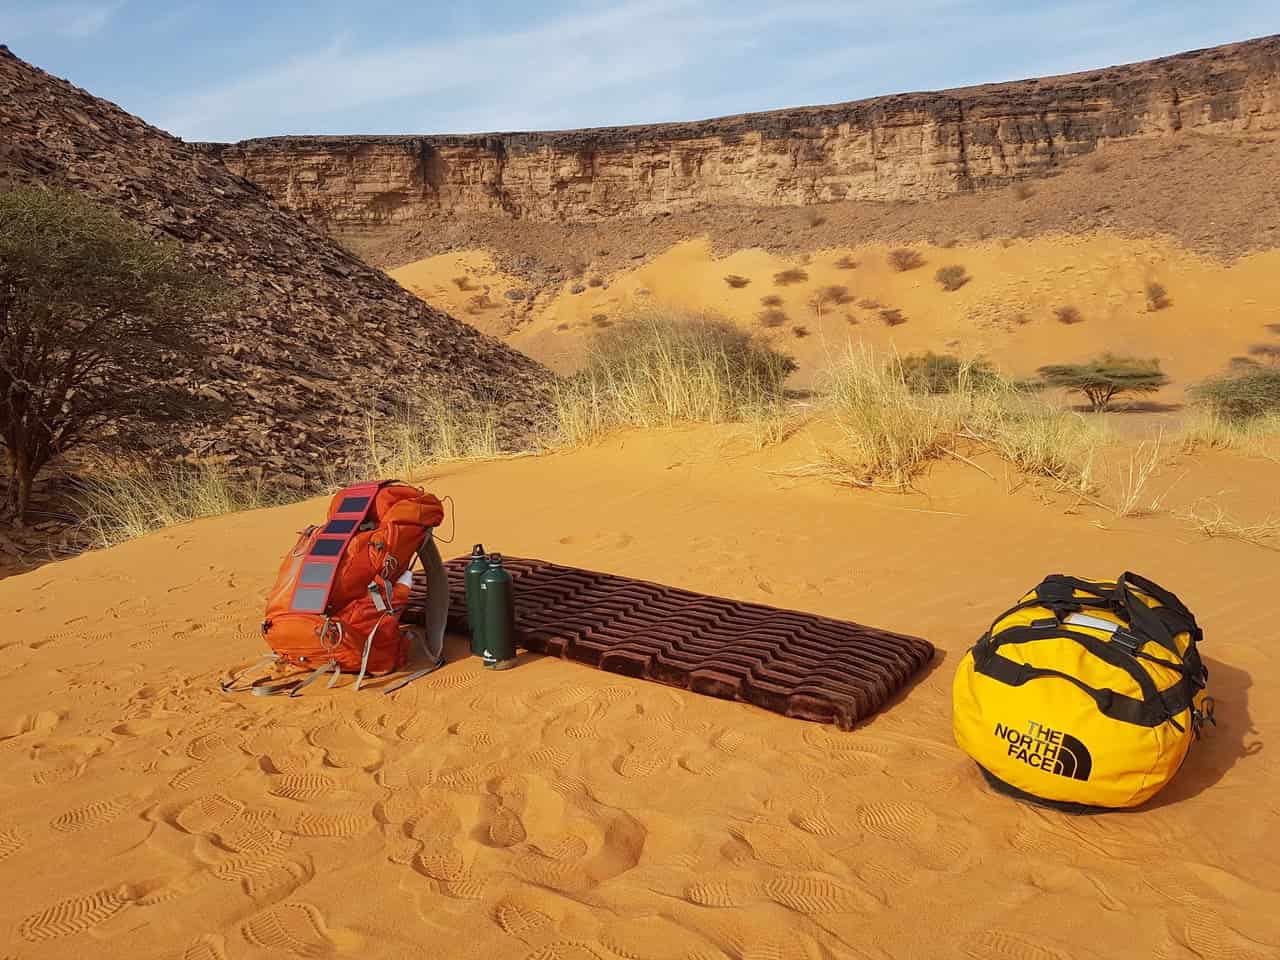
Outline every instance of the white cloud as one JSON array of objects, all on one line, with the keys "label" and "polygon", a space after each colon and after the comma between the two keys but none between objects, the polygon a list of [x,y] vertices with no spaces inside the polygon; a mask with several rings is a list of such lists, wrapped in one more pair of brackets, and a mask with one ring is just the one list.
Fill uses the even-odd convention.
[{"label": "white cloud", "polygon": [[[230,139],[287,133],[476,132],[705,118],[719,114],[1040,75],[1172,53],[1205,31],[1205,24],[1187,23],[1194,0],[1131,0],[1119,5],[1110,0],[994,4],[985,0],[791,0],[614,0],[583,12],[553,17],[520,29],[371,45],[366,38],[339,34],[323,45],[195,91],[169,90],[142,106],[146,119],[189,139]],[[1237,0],[1236,31],[1267,17],[1272,0]]]},{"label": "white cloud", "polygon": [[539,128],[550,118],[582,116],[582,105],[625,89],[645,120],[653,117],[655,108],[679,109],[687,98],[678,90],[681,72],[714,58],[743,52],[766,43],[768,31],[784,24],[856,19],[863,4],[844,2],[804,2],[762,11],[689,0],[624,0],[602,10],[557,19],[523,30],[375,49],[356,49],[349,37],[338,37],[325,47],[236,80],[186,96],[172,97],[148,115],[157,124],[187,138],[237,138],[256,134],[311,131],[323,128],[323,117],[395,100],[405,103],[405,115],[432,116],[435,131],[442,116],[459,116],[458,101],[464,98],[476,108],[464,113],[469,119],[453,132]]},{"label": "white cloud", "polygon": [[19,4],[7,3],[0,5],[0,40],[47,36],[81,39],[95,35],[106,26],[123,4],[123,0],[118,2],[100,3],[77,2],[48,4],[37,10],[31,10],[29,3]]}]

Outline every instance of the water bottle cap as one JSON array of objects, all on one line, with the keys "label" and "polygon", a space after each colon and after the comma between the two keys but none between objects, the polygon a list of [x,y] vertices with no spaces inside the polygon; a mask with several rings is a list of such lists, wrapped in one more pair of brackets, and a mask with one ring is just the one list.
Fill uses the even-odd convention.
[{"label": "water bottle cap", "polygon": [[486,554],[483,545],[478,543],[473,546],[472,555],[474,557],[482,557]]},{"label": "water bottle cap", "polygon": [[502,555],[499,553],[491,553],[488,558],[490,564],[494,566],[501,566],[502,562]]}]

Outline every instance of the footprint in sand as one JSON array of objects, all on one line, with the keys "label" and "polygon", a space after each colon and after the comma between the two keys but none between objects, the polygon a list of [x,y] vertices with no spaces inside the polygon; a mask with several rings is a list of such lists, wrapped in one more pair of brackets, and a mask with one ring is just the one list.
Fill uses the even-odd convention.
[{"label": "footprint in sand", "polygon": [[376,825],[376,821],[366,813],[347,812],[343,813],[303,813],[298,816],[294,824],[292,832],[303,837],[340,838],[352,838],[367,832]]},{"label": "footprint in sand", "polygon": [[559,906],[551,899],[531,891],[524,891],[501,900],[494,906],[493,919],[503,932],[526,943],[548,939],[558,927],[564,916]]},{"label": "footprint in sand", "polygon": [[794,830],[766,824],[750,824],[730,827],[731,835],[748,845],[754,858],[759,861],[787,870],[813,870],[822,868],[822,857],[810,847],[806,838]]},{"label": "footprint in sand", "polygon": [[181,956],[181,960],[226,960],[226,954],[223,948],[221,938],[209,934],[202,936],[184,950]]},{"label": "footprint in sand", "polygon": [[104,827],[119,816],[135,802],[137,798],[127,795],[109,799],[95,801],[68,811],[53,819],[49,824],[52,829],[61,832],[76,832]]},{"label": "footprint in sand", "polygon": [[771,878],[761,885],[760,892],[767,898],[795,912],[809,915],[823,914],[865,912],[879,907],[881,903],[864,891],[817,876],[799,874]]},{"label": "footprint in sand", "polygon": [[709,880],[695,883],[687,887],[682,895],[684,899],[695,905],[714,908],[731,908],[744,906],[754,898],[755,889],[752,883],[733,880]]},{"label": "footprint in sand", "polygon": [[247,855],[234,857],[221,862],[212,869],[212,875],[220,880],[239,884],[246,895],[258,901],[290,895],[311,879],[314,873],[309,866],[278,856]]},{"label": "footprint in sand", "polygon": [[369,769],[381,761],[383,757],[383,744],[379,739],[366,733],[355,725],[339,718],[311,731],[308,739],[315,746],[324,750],[326,763],[337,768]]},{"label": "footprint in sand", "polygon": [[336,945],[328,934],[323,915],[316,907],[306,903],[293,902],[276,905],[250,918],[242,927],[243,936],[250,944],[270,951],[294,954],[306,957],[322,956],[334,952]]},{"label": "footprint in sand", "polygon": [[566,940],[555,942],[539,948],[526,955],[525,960],[602,960],[601,955],[586,942]]},{"label": "footprint in sand", "polygon": [[613,953],[630,960],[708,960],[720,953],[706,941],[692,932],[661,916],[653,916],[616,920],[604,926],[599,934],[600,942]]},{"label": "footprint in sand", "polygon": [[308,803],[325,797],[337,788],[337,782],[330,777],[314,773],[288,774],[271,778],[271,784],[268,788],[268,794],[302,803]]},{"label": "footprint in sand", "polygon": [[15,854],[25,846],[26,836],[16,828],[0,828],[0,863]]},{"label": "footprint in sand", "polygon": [[202,797],[181,807],[173,818],[173,823],[188,834],[203,835],[216,833],[219,829],[233,820],[243,812],[245,806],[242,802],[221,794],[216,794]]},{"label": "footprint in sand", "polygon": [[966,938],[962,943],[962,948],[966,956],[979,960],[1070,960],[1069,955],[1038,942],[1020,934],[996,930],[987,930]]},{"label": "footprint in sand", "polygon": [[37,913],[26,917],[19,926],[19,935],[28,942],[40,942],[84,932],[108,920],[130,901],[119,891],[102,890],[92,894],[65,899]]},{"label": "footprint in sand", "polygon": [[907,841],[934,833],[937,826],[936,817],[927,807],[916,801],[884,801],[865,805],[859,808],[857,816],[861,826],[869,832],[885,839],[896,841]]},{"label": "footprint in sand", "polygon": [[648,778],[666,769],[670,762],[670,751],[664,749],[661,741],[656,738],[633,744],[628,751],[615,759],[613,767],[617,774],[629,780],[636,780]]},{"label": "footprint in sand", "polygon": [[1277,955],[1274,947],[1251,940],[1229,925],[1216,913],[1208,908],[1197,904],[1189,906],[1183,911],[1171,915],[1170,926],[1174,939],[1205,960],[1267,960]]}]

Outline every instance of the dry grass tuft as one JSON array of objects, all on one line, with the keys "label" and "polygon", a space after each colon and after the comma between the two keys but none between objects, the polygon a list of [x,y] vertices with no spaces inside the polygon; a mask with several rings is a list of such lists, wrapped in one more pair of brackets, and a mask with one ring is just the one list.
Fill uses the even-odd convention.
[{"label": "dry grass tuft", "polygon": [[413,478],[435,463],[463,460],[493,459],[503,454],[497,435],[499,413],[495,407],[483,405],[462,405],[447,398],[423,394],[404,399],[394,417],[377,418],[367,414],[365,424],[365,460],[369,473],[376,476]]},{"label": "dry grass tuft", "polygon": [[776,328],[785,325],[789,319],[786,313],[780,309],[772,308],[762,311],[758,316],[758,321],[760,325],[766,328]]},{"label": "dry grass tuft", "polygon": [[1177,514],[1178,519],[1190,524],[1206,537],[1231,539],[1272,549],[1280,549],[1280,518],[1268,517],[1260,522],[1250,523],[1238,521],[1231,517],[1221,505],[1208,498],[1200,498],[1188,509]]},{"label": "dry grass tuft", "polygon": [[946,456],[968,461],[961,448],[991,451],[1023,473],[1051,479],[1061,487],[1085,495],[1093,489],[1093,463],[1100,436],[1080,415],[1053,407],[970,361],[958,367],[954,389],[942,394],[919,393],[908,381],[902,362],[880,362],[870,350],[851,351],[830,369],[823,393],[842,432],[842,445],[822,451],[822,471],[836,481],[850,485],[906,488],[932,462]]},{"label": "dry grass tuft", "polygon": [[839,269],[846,270],[850,270],[858,268],[861,263],[848,255],[844,255],[834,262],[834,266]]},{"label": "dry grass tuft", "polygon": [[1168,491],[1143,504],[1148,483],[1163,463],[1163,430],[1153,440],[1140,443],[1139,447],[1129,455],[1127,462],[1120,468],[1120,483],[1117,499],[1112,511],[1117,518],[1127,518],[1147,516],[1159,511],[1164,497]]},{"label": "dry grass tuft", "polygon": [[72,498],[75,511],[80,518],[81,532],[92,545],[106,548],[160,529],[201,518],[254,509],[286,502],[304,492],[283,487],[271,490],[253,479],[234,478],[220,465],[177,465],[158,467],[148,464],[129,464],[102,462],[92,469]]},{"label": "dry grass tuft", "polygon": [[749,278],[738,275],[731,274],[724,277],[727,285],[734,289],[740,289],[749,285],[751,281]]},{"label": "dry grass tuft", "polygon": [[1057,321],[1066,325],[1073,325],[1082,322],[1084,318],[1076,307],[1072,305],[1065,305],[1057,307],[1054,311],[1054,316]]},{"label": "dry grass tuft", "polygon": [[783,298],[779,296],[770,294],[761,298],[760,302],[762,306],[774,308],[782,306],[783,302]]},{"label": "dry grass tuft", "polygon": [[794,361],[720,318],[655,312],[628,319],[606,332],[598,333],[582,371],[557,385],[555,399],[557,421],[553,446],[586,444],[617,428],[667,426],[682,422],[747,422],[774,415],[784,403],[784,382],[794,368]]}]

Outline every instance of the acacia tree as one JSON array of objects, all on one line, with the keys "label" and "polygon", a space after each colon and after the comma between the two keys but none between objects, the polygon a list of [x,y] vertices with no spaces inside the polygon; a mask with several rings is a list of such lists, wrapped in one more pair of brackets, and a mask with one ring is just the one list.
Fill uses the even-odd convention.
[{"label": "acacia tree", "polygon": [[1105,411],[1113,399],[1124,394],[1150,394],[1168,384],[1170,380],[1160,369],[1158,360],[1119,356],[1107,353],[1084,364],[1064,364],[1041,366],[1038,371],[1043,383],[1049,386],[1059,387],[1084,394],[1094,412]]},{"label": "acacia tree", "polygon": [[177,243],[152,239],[143,228],[78,195],[32,187],[0,191],[0,435],[8,457],[9,483],[5,512],[20,523],[28,507],[34,478],[53,458],[85,442],[117,436],[132,421],[180,416],[190,395],[163,384],[201,349],[195,334],[221,298],[217,285],[185,261]]}]

